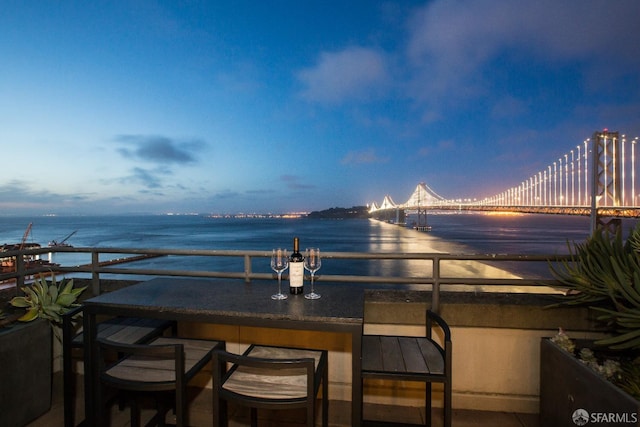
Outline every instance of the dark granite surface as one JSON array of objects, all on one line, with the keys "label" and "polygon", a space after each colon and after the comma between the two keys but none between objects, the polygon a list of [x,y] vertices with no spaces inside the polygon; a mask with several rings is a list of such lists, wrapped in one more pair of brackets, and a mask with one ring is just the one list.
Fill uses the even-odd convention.
[{"label": "dark granite surface", "polygon": [[[315,290],[323,296],[317,300],[307,300],[301,295],[290,295],[287,300],[280,301],[272,300],[271,295],[277,291],[277,281],[256,281],[246,284],[241,281],[229,279],[207,279],[157,278],[88,299],[85,303],[87,307],[96,306],[143,311],[164,312],[174,314],[179,317],[208,321],[214,321],[223,318],[240,323],[250,320],[258,325],[260,321],[290,321],[323,322],[346,324],[361,324],[363,320],[364,302],[364,290],[360,287],[326,283],[317,286]],[[283,291],[288,291],[287,285],[283,282]]]}]

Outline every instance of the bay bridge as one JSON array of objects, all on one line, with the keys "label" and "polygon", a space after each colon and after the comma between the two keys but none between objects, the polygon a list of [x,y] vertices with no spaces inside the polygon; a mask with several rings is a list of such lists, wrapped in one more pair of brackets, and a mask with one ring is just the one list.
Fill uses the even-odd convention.
[{"label": "bay bridge", "polygon": [[425,213],[429,210],[493,211],[590,216],[592,231],[601,226],[614,227],[619,226],[621,218],[640,218],[640,196],[637,192],[636,151],[639,137],[631,138],[606,129],[594,133],[592,137],[583,141],[543,169],[533,174],[518,184],[495,195],[478,199],[448,199],[439,195],[425,183],[419,183],[406,202],[398,204],[387,194],[379,205],[375,202],[368,205],[371,217],[396,223],[403,224],[406,213],[417,212],[418,216],[417,229],[427,229]]}]

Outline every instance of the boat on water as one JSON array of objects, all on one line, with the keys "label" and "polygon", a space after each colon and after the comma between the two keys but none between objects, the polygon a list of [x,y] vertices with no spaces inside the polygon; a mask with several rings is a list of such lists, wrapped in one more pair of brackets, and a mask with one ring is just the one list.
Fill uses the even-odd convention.
[{"label": "boat on water", "polygon": [[432,227],[428,225],[414,225],[413,228],[414,230],[427,232],[432,230]]},{"label": "boat on water", "polygon": [[[43,247],[39,244],[26,241],[31,231],[32,223],[30,223],[27,228],[20,243],[5,243],[0,246],[0,274],[5,273],[11,273],[16,271],[17,267],[17,257],[14,255],[8,256],[4,255],[8,252],[36,249]],[[40,254],[23,254],[23,262],[26,269],[32,269],[42,267],[54,267],[58,265],[40,257]]]},{"label": "boat on water", "polygon": [[71,244],[67,243],[67,240],[74,235],[77,231],[78,230],[75,230],[63,239],[61,241],[53,240],[48,243],[49,248],[50,247],[73,247]]},{"label": "boat on water", "polygon": [[[17,267],[16,264],[16,256],[5,256],[4,253],[13,251],[35,249],[41,248],[41,245],[36,243],[16,244],[6,244],[6,243],[0,246],[0,273],[8,273],[15,272]],[[54,267],[58,265],[40,257],[40,255],[28,254],[22,256],[25,269],[31,269],[39,267]]]}]

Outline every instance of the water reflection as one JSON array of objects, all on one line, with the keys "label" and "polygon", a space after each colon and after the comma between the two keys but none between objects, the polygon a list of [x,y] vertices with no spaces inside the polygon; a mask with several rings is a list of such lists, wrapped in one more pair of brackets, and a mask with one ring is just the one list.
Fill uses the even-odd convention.
[{"label": "water reflection", "polygon": [[[421,232],[408,228],[379,221],[371,220],[370,225],[376,236],[385,236],[385,239],[374,239],[369,243],[368,252],[407,253],[461,253],[462,245],[445,241],[427,232]],[[429,260],[377,260],[369,263],[368,275],[376,276],[409,277],[433,277],[433,262]],[[452,261],[442,260],[440,266],[440,277],[459,278],[477,278],[482,277],[504,279],[521,277],[502,268],[498,268],[478,261]]]},{"label": "water reflection", "polygon": [[[564,254],[568,253],[567,242],[582,241],[589,235],[589,218],[543,215],[495,216],[481,214],[429,214],[428,221],[433,231],[424,232],[372,220],[339,220],[252,218],[212,218],[205,216],[120,216],[86,217],[0,218],[0,241],[19,241],[24,231],[24,224],[34,223],[33,235],[41,243],[69,234],[69,230],[78,230],[69,243],[77,247],[108,247],[186,249],[249,250],[267,251],[274,247],[290,247],[294,236],[300,237],[301,247],[319,247],[325,252],[500,254]],[[383,277],[432,277],[433,267],[431,260],[374,260],[368,261],[327,259],[322,273],[336,275],[369,275]],[[489,277],[493,278],[548,277],[548,267],[545,262],[538,263],[455,261],[442,261],[441,272],[442,277]],[[140,268],[217,271],[243,271],[243,260],[236,258],[222,258],[174,256],[147,260],[130,266]],[[66,265],[85,264],[91,262],[89,254],[73,254],[57,253],[51,260]],[[270,272],[269,260],[256,258],[252,262],[252,272]],[[102,255],[101,262],[111,256]]]}]

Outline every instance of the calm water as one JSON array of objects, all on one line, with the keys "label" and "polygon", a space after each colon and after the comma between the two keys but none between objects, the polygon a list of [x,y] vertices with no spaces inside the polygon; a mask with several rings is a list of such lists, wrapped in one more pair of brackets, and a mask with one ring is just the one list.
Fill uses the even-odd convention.
[{"label": "calm water", "polygon": [[[202,216],[115,216],[75,217],[0,217],[0,243],[20,242],[29,222],[34,225],[27,241],[39,243],[45,246],[52,240],[62,240],[72,232],[77,231],[67,242],[76,247],[166,248],[173,249],[269,250],[275,247],[291,248],[293,236],[300,236],[301,247],[314,246],[326,251],[379,252],[446,252],[460,254],[567,254],[567,241],[583,241],[589,233],[589,218],[547,215],[496,215],[459,213],[461,214],[430,214],[428,220],[433,229],[428,233],[369,220],[344,220],[213,218]],[[409,262],[395,261],[374,263],[363,261],[358,263],[334,260],[332,265],[325,264],[324,268],[334,274],[424,274],[424,266]],[[215,270],[228,268],[237,269],[238,259],[213,260],[203,257],[166,257],[145,261],[140,267]],[[71,254],[55,254],[52,260],[66,265],[89,262]],[[253,271],[269,270],[268,261],[254,260]],[[529,267],[510,266],[510,270],[519,275]],[[635,222],[626,222],[626,228],[633,226]]]}]

